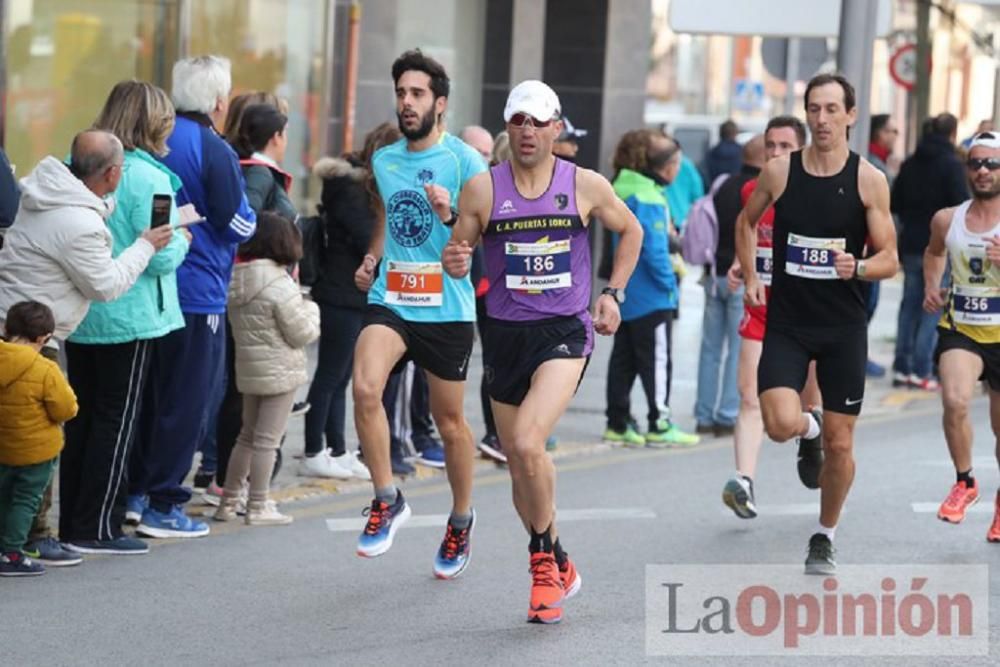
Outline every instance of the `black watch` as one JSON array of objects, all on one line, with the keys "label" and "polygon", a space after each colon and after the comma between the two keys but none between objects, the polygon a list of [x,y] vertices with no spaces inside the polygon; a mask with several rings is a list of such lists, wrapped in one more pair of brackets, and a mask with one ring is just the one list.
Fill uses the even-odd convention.
[{"label": "black watch", "polygon": [[457,222],[458,218],[458,210],[452,207],[451,212],[451,217],[447,220],[442,222],[445,226],[450,227],[454,226]]},{"label": "black watch", "polygon": [[601,295],[608,295],[615,299],[619,306],[625,302],[625,293],[623,289],[616,288],[610,287],[606,287],[601,291]]}]

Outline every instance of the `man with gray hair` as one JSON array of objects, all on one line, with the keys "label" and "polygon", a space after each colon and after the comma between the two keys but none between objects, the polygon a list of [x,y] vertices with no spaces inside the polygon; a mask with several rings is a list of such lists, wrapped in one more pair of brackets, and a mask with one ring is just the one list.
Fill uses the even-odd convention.
[{"label": "man with gray hair", "polygon": [[224,125],[231,86],[231,65],[227,59],[211,55],[181,60],[173,66],[172,98],[177,111],[175,129],[167,141],[171,152],[161,160],[183,181],[177,196],[178,207],[190,203],[206,221],[192,226],[192,248],[177,272],[178,297],[187,326],[166,336],[152,348],[150,375],[144,397],[140,430],[130,467],[130,485],[126,519],[140,522],[137,532],[151,538],[207,536],[210,527],[187,516],[180,508],[191,499],[191,491],[181,485],[192,465],[195,450],[208,426],[210,407],[218,405],[219,392],[224,390],[225,324],[227,293],[237,246],[251,238],[256,229],[255,215],[245,196],[245,184],[236,154],[215,129]]},{"label": "man with gray hair", "polygon": [[[21,180],[21,197],[19,210],[0,250],[0,330],[10,306],[22,301],[38,301],[50,307],[55,317],[54,338],[42,354],[52,359],[57,358],[58,342],[68,337],[84,318],[92,301],[112,301],[127,292],[146,268],[153,255],[170,241],[173,232],[169,226],[147,229],[135,242],[116,257],[112,256],[112,236],[105,223],[115,204],[109,197],[115,190],[121,177],[124,156],[122,144],[112,133],[93,130],[79,133],[73,141],[69,166],[53,156],[45,157],[28,176]],[[24,551],[32,558],[54,566],[79,564],[80,557],[63,549],[53,536],[45,518],[51,501],[51,486],[46,492]]]}]

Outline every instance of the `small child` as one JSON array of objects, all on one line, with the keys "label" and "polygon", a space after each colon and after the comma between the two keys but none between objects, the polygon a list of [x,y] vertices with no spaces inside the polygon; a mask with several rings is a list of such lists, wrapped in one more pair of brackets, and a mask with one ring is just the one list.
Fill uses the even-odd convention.
[{"label": "small child", "polygon": [[45,305],[31,300],[12,305],[5,316],[6,341],[0,340],[0,576],[35,576],[45,574],[44,566],[25,555],[22,550],[43,495],[51,477],[64,442],[61,424],[73,418],[78,410],[76,396],[57,364],[39,354],[42,348],[51,338],[55,327],[53,312]]},{"label": "small child", "polygon": [[319,337],[319,310],[316,304],[303,298],[299,286],[287,270],[301,259],[303,253],[301,234],[293,222],[272,212],[262,212],[257,219],[257,229],[253,238],[240,247],[229,290],[228,314],[235,344],[235,367],[237,388],[243,395],[243,423],[227,468],[223,497],[214,518],[222,522],[235,518],[242,484],[249,476],[249,495],[246,518],[247,525],[282,525],[291,523],[293,517],[281,514],[269,496],[270,479],[277,451],[289,418],[297,388],[308,382],[305,346]]}]

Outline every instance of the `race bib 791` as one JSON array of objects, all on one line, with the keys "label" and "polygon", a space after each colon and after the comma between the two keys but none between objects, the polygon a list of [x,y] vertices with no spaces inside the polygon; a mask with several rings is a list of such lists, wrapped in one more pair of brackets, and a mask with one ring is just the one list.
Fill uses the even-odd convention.
[{"label": "race bib 791", "polygon": [[443,291],[443,270],[440,262],[404,262],[389,260],[387,264],[386,289],[385,303],[404,306],[431,307],[442,305]]}]

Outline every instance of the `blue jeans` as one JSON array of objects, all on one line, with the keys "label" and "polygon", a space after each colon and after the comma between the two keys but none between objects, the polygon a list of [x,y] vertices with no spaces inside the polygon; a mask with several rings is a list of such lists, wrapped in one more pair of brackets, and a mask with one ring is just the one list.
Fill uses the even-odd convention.
[{"label": "blue jeans", "polygon": [[898,325],[893,370],[907,375],[914,374],[921,378],[930,377],[932,370],[932,358],[937,339],[936,325],[940,317],[940,313],[926,313],[922,306],[924,298],[924,283],[922,265],[923,255],[902,255],[902,264],[904,272],[904,289],[898,317]]},{"label": "blue jeans", "polygon": [[[743,315],[743,287],[733,293],[728,289],[725,276],[714,276],[707,282],[698,373],[697,397],[694,410],[696,420],[699,425],[713,425],[732,426],[735,422],[738,412],[740,400],[737,379],[740,340],[738,328]],[[720,369],[722,386],[720,391]]]}]

